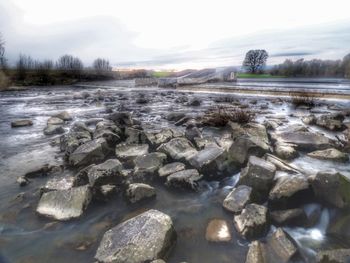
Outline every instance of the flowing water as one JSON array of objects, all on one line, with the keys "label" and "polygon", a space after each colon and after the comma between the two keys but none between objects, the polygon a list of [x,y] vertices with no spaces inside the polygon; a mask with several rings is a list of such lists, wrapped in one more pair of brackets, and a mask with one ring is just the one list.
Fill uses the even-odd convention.
[{"label": "flowing water", "polygon": [[[197,93],[187,93],[186,96],[200,98],[204,101],[200,107],[188,107],[173,101],[182,94],[171,90],[160,90],[156,88],[133,88],[132,82],[99,83],[99,88],[93,85],[89,87],[48,87],[34,88],[24,91],[0,93],[0,110],[1,114],[0,125],[0,172],[0,262],[94,262],[93,258],[100,240],[105,231],[121,222],[150,208],[155,208],[170,215],[174,223],[178,238],[176,246],[167,262],[244,262],[249,243],[240,237],[233,228],[233,215],[222,209],[222,201],[236,183],[239,176],[239,171],[219,181],[202,182],[201,190],[195,193],[167,188],[161,183],[156,181],[150,182],[157,188],[157,199],[132,206],[125,201],[121,192],[108,202],[93,202],[80,219],[67,222],[57,222],[38,216],[35,211],[40,195],[39,188],[50,178],[34,178],[28,186],[21,188],[15,182],[17,177],[24,174],[28,171],[46,164],[62,164],[62,154],[56,144],[58,136],[44,136],[43,130],[49,117],[65,109],[74,117],[74,121],[86,120],[108,116],[108,108],[129,110],[134,112],[134,116],[142,122],[145,129],[154,130],[173,125],[163,118],[170,112],[186,112],[196,116],[212,105],[216,105],[213,99],[216,96],[234,96],[244,104],[257,99],[253,96]],[[318,210],[321,214],[316,225],[310,228],[284,228],[295,239],[302,252],[304,262],[311,262],[316,250],[321,247],[350,247],[346,239],[328,235],[327,231],[334,221],[350,217],[350,212],[341,212],[323,207],[318,204],[310,203],[305,205],[304,209],[308,214]],[[224,244],[209,243],[205,238],[205,230],[209,220],[219,218],[229,221],[231,228],[232,240]],[[302,155],[292,162],[306,170],[336,169],[350,176],[350,162],[341,165],[330,162],[319,161]],[[252,104],[257,110],[261,105],[268,104],[270,112],[258,117],[259,122],[268,117],[288,116],[293,110],[287,103],[273,104],[269,99],[259,98],[256,104]],[[10,128],[11,120],[28,118],[33,120],[34,126],[19,128]],[[214,136],[221,136],[229,131],[213,129],[205,129],[202,133]],[[145,105],[136,104],[135,100],[141,92],[152,101]],[[67,168],[58,176],[71,176],[75,174],[75,170]],[[332,101],[338,106],[349,107],[349,101]],[[299,118],[289,116],[289,124],[300,122]],[[344,224],[346,235],[350,236],[350,219],[348,224]],[[327,105],[318,110],[328,111]],[[90,93],[91,97],[81,96],[85,93]],[[67,124],[67,132],[71,124]]]}]

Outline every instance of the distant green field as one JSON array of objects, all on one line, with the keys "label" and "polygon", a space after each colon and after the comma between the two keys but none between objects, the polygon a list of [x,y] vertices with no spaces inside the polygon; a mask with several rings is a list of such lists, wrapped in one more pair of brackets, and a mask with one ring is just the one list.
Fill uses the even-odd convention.
[{"label": "distant green field", "polygon": [[286,78],[283,76],[278,76],[267,74],[258,74],[242,73],[238,73],[237,77],[240,78]]},{"label": "distant green field", "polygon": [[167,77],[174,72],[162,71],[154,71],[156,72],[152,72],[152,77],[159,78]]}]

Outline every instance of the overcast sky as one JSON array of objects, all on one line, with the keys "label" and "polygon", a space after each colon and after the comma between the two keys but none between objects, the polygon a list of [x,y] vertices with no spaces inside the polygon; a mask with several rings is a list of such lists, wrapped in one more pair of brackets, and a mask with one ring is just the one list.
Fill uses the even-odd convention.
[{"label": "overcast sky", "polygon": [[269,65],[281,62],[287,58],[297,59],[301,57],[310,58],[338,59],[350,52],[350,31],[349,0],[334,0],[330,1],[312,0],[295,0],[291,1],[271,0],[255,0],[245,1],[221,0],[97,0],[0,0],[0,31],[5,39],[7,56],[11,62],[15,61],[19,53],[28,54],[35,58],[42,59],[47,58],[56,59],[61,55],[67,53],[78,56],[87,64],[91,63],[95,57],[107,57],[115,67],[183,68],[198,68],[237,65],[241,64],[246,51],[253,48],[265,49],[270,53]]}]

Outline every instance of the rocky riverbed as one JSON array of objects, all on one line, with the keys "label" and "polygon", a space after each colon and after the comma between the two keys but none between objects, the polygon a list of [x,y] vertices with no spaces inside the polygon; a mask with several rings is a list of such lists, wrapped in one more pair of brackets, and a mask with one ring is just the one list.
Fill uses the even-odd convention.
[{"label": "rocky riverbed", "polygon": [[[129,82],[125,81],[106,86],[35,88],[23,91],[4,92],[0,94],[1,121],[0,125],[1,139],[0,234],[0,262],[164,262],[289,262],[345,262],[350,256],[350,160],[350,102],[346,100],[317,100],[315,108],[295,107],[287,97],[267,97],[256,95],[239,95],[216,92],[181,92],[176,90],[140,87],[136,88]],[[217,107],[237,109],[252,115],[248,123],[229,122],[225,125],[211,125],[207,118]]]}]

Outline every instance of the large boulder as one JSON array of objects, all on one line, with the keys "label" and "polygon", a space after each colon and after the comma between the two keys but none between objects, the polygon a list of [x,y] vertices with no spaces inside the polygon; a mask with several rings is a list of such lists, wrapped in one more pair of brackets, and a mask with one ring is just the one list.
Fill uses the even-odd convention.
[{"label": "large boulder", "polygon": [[185,170],[174,173],[168,176],[167,179],[166,184],[169,186],[181,188],[185,188],[189,189],[196,190],[198,186],[198,181],[200,181],[201,180],[203,176],[195,169],[187,169],[189,170]]},{"label": "large boulder", "polygon": [[280,132],[272,134],[273,139],[278,143],[283,144],[295,145],[297,149],[301,150],[310,151],[330,148],[334,144],[332,140],[323,135],[318,133],[314,133],[307,131],[294,131],[296,132],[288,131],[282,131],[284,132]]},{"label": "large boulder", "polygon": [[174,162],[165,165],[158,170],[158,173],[160,177],[164,177],[164,178],[171,174],[184,170],[185,170],[185,165],[182,163],[178,162]]},{"label": "large boulder", "polygon": [[289,175],[283,176],[277,179],[277,181],[274,186],[271,190],[269,194],[269,203],[279,206],[291,206],[296,203],[300,201],[304,201],[305,197],[309,196],[310,191],[309,190],[309,184],[307,178],[303,175]]},{"label": "large boulder", "polygon": [[314,193],[318,199],[324,202],[329,205],[339,208],[349,207],[350,203],[350,180],[345,176],[339,173],[329,172],[318,172],[316,175],[310,178],[310,182]]},{"label": "large boulder", "polygon": [[74,177],[70,176],[66,176],[62,177],[54,177],[48,180],[44,186],[40,188],[41,193],[42,192],[46,192],[60,190],[67,190],[71,189],[74,185]]},{"label": "large boulder", "polygon": [[157,210],[149,210],[118,225],[105,233],[96,252],[95,258],[98,262],[105,263],[116,263],[120,262],[131,263],[149,262],[158,259],[166,259],[171,250],[175,244],[176,240],[176,235],[171,218],[167,215]]},{"label": "large boulder", "polygon": [[67,158],[72,153],[81,145],[91,140],[92,138],[91,134],[92,132],[91,131],[84,123],[80,122],[76,122],[71,129],[68,134],[66,134],[60,137],[60,147],[61,151],[64,151]]},{"label": "large boulder", "polygon": [[209,223],[206,229],[206,240],[213,242],[226,242],[230,241],[232,237],[231,238],[230,228],[227,222],[227,221],[220,219],[214,219],[209,222]]},{"label": "large boulder", "polygon": [[267,195],[272,187],[274,180],[276,169],[275,165],[263,159],[254,156],[250,156],[248,163],[246,168],[242,169],[239,181],[239,185],[244,185],[249,186],[253,189],[252,191],[253,199],[257,201],[261,201],[265,200]]},{"label": "large boulder", "polygon": [[50,135],[61,134],[65,133],[65,132],[64,128],[60,125],[54,125],[50,124],[46,126],[43,132],[44,132],[45,135]]},{"label": "large boulder", "polygon": [[142,200],[151,198],[156,196],[156,192],[155,188],[149,185],[141,183],[134,183],[129,185],[126,191],[126,196],[128,200],[132,203],[135,203]]},{"label": "large boulder", "polygon": [[247,239],[251,239],[258,238],[264,236],[267,232],[268,228],[268,224],[267,209],[265,206],[254,204],[248,204],[242,211],[240,215],[234,216],[234,224],[236,229],[241,235]]},{"label": "large boulder", "polygon": [[275,154],[279,157],[286,160],[294,159],[294,158],[298,157],[299,154],[297,150],[296,149],[297,144],[286,143],[282,141],[277,141],[274,146]]},{"label": "large boulder", "polygon": [[102,138],[98,139],[95,139],[87,142],[79,146],[74,152],[70,154],[69,159],[69,163],[74,166],[80,166],[96,162],[102,161],[106,156],[106,140]]},{"label": "large boulder", "polygon": [[148,153],[149,148],[148,144],[117,144],[115,152],[117,157],[123,160],[130,161],[134,160],[136,157],[144,155]]},{"label": "large boulder", "polygon": [[72,219],[80,217],[90,202],[91,198],[91,192],[89,186],[80,186],[82,187],[77,187],[66,190],[51,191],[43,194],[41,197],[36,210],[40,214],[52,218],[63,221]]},{"label": "large boulder", "polygon": [[134,163],[135,164],[134,173],[138,175],[151,174],[155,173],[163,164],[167,157],[164,153],[155,152],[151,153],[150,153],[139,156],[135,158]]},{"label": "large boulder", "polygon": [[234,213],[240,213],[244,208],[250,201],[250,197],[252,190],[252,188],[248,186],[242,185],[240,185],[232,190],[226,197],[223,202],[223,207],[227,210]]},{"label": "large boulder", "polygon": [[64,121],[69,121],[73,119],[71,115],[70,115],[68,111],[65,111],[61,112],[53,116],[54,117],[56,117],[63,120]]},{"label": "large boulder", "polygon": [[214,172],[218,170],[222,170],[224,169],[223,164],[224,166],[224,149],[214,145],[210,145],[201,150],[194,155],[190,158],[188,160],[190,164],[191,165],[202,173],[204,174],[208,174]]},{"label": "large boulder", "polygon": [[197,151],[187,139],[185,138],[179,137],[181,138],[175,138],[166,143],[162,144],[157,150],[166,154],[174,160],[178,161],[183,160],[188,160],[192,157],[198,153]]},{"label": "large boulder", "polygon": [[330,149],[321,150],[312,152],[307,154],[310,157],[323,160],[327,160],[339,162],[345,162],[349,161],[349,157],[348,154],[342,152],[334,148],[328,148]]},{"label": "large boulder", "polygon": [[127,112],[114,112],[108,116],[108,119],[112,120],[118,127],[120,126],[124,127],[127,126],[131,126],[133,125],[133,121],[131,113]]}]

